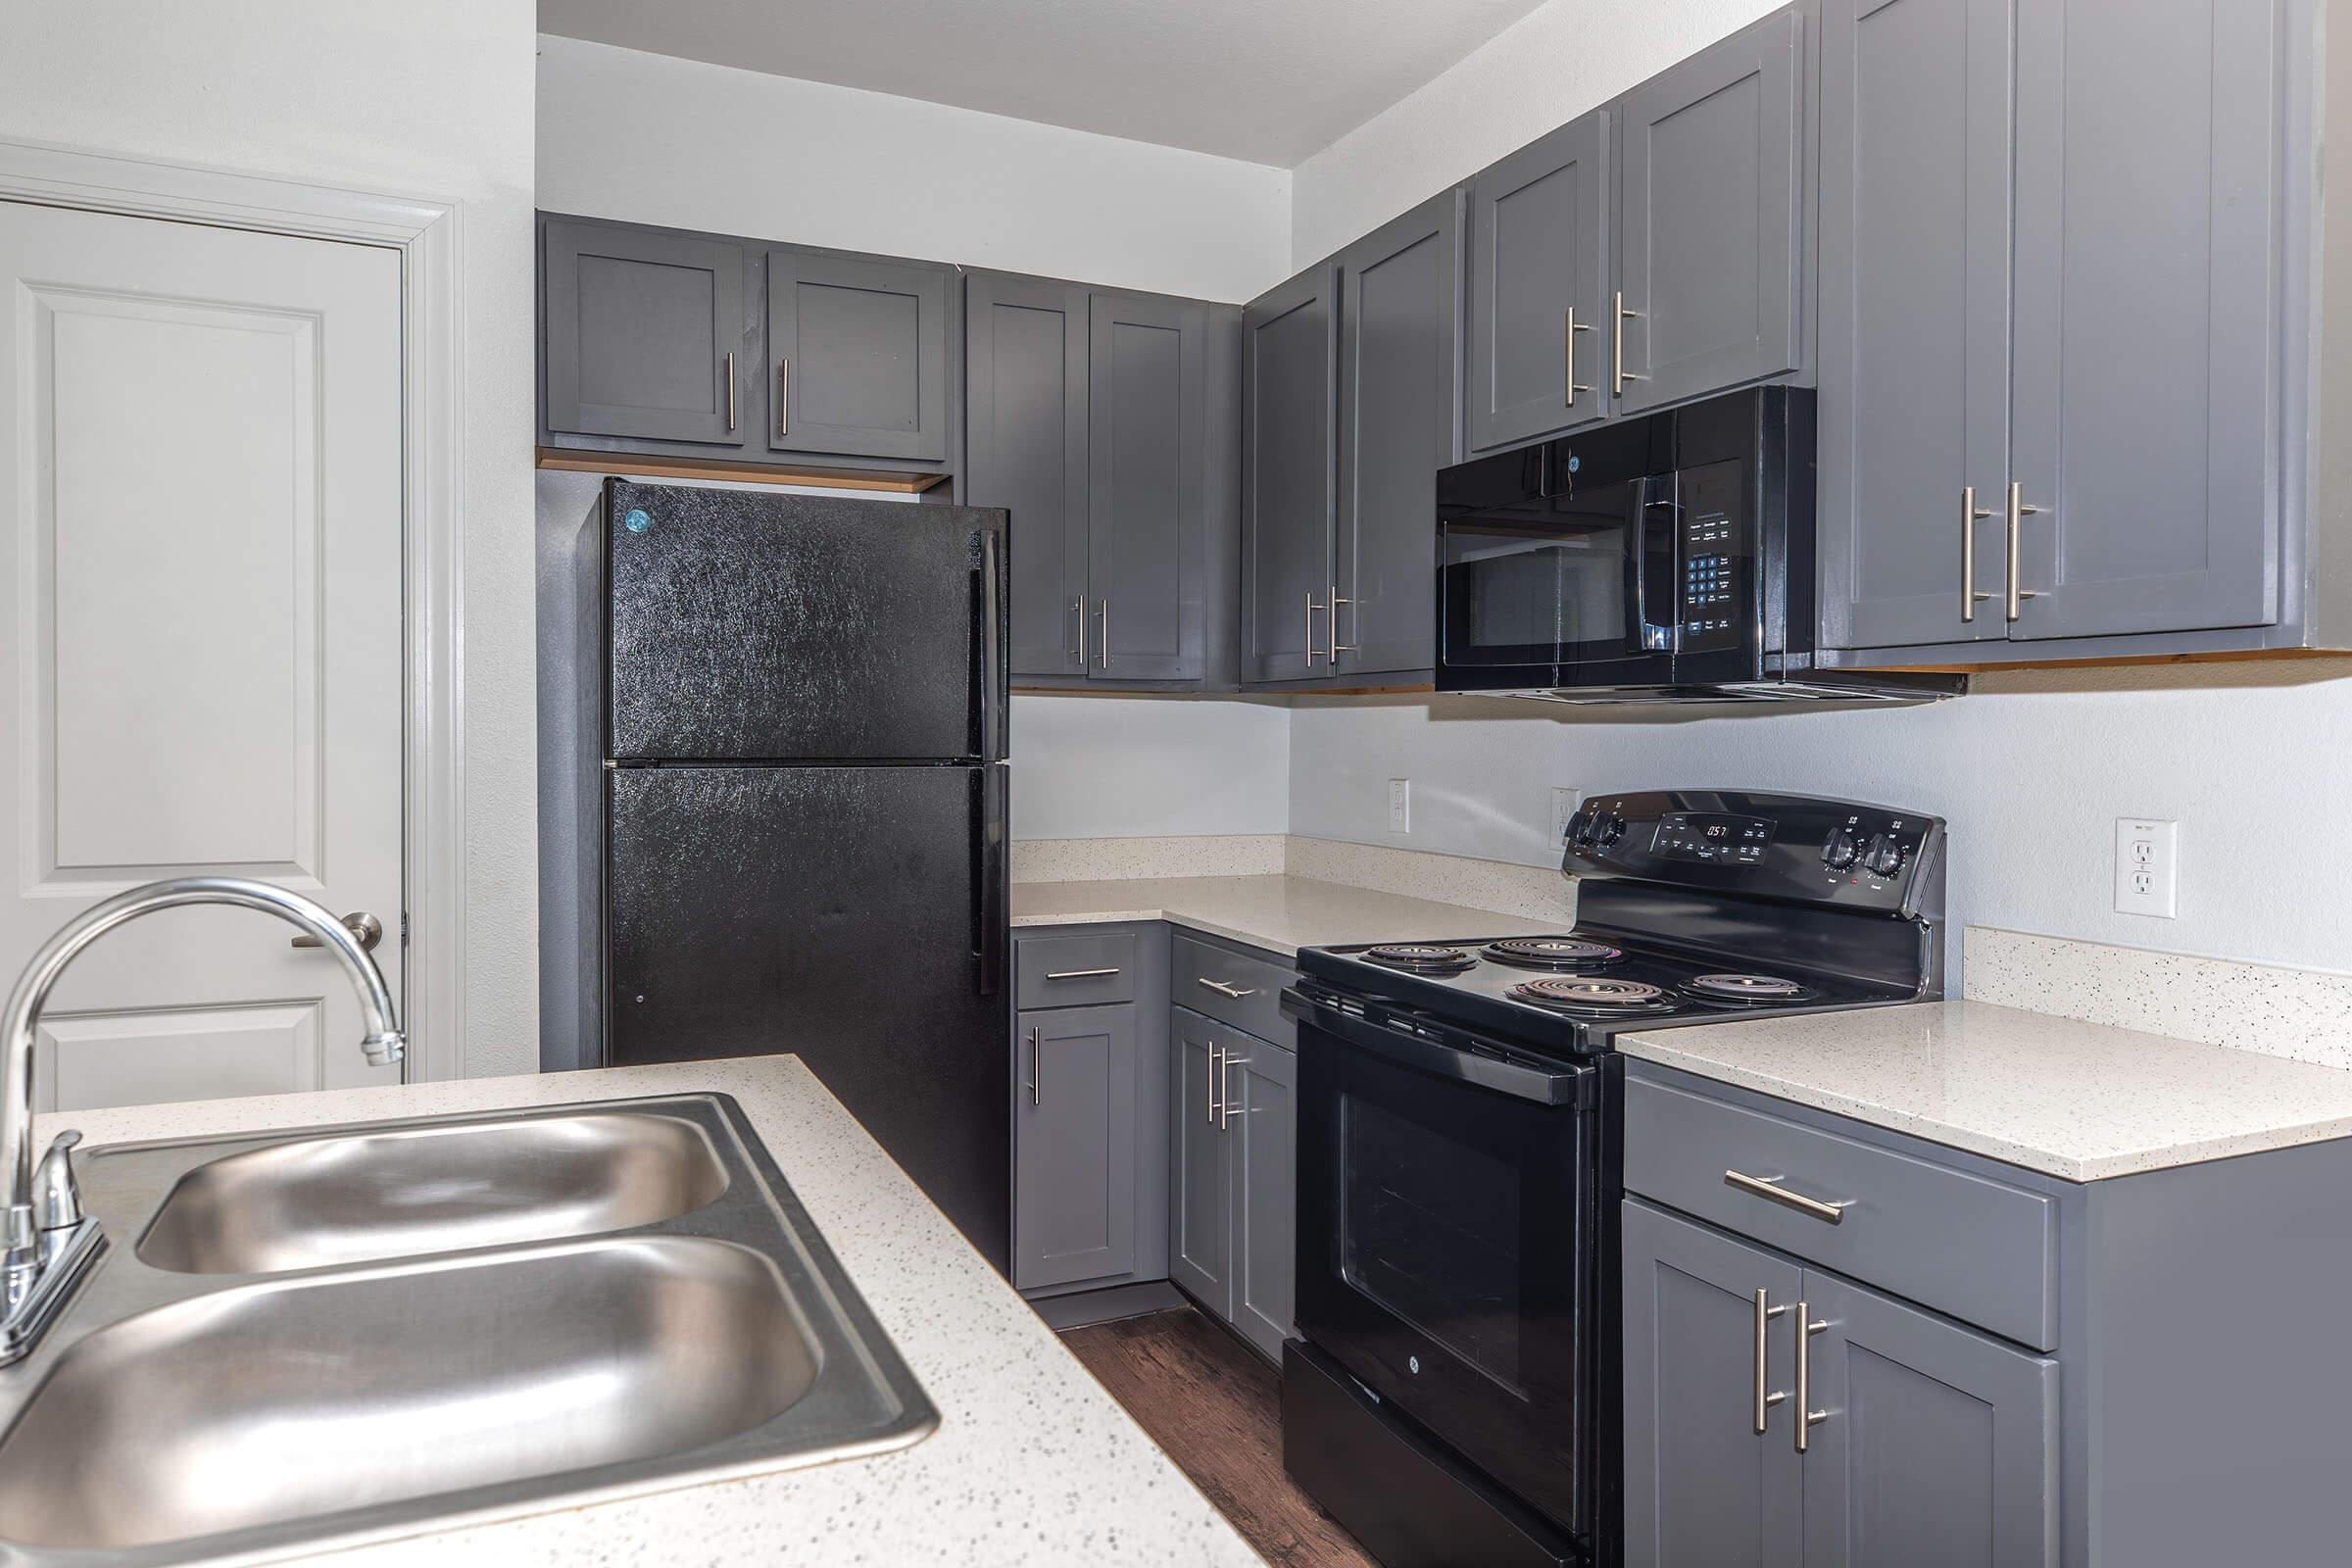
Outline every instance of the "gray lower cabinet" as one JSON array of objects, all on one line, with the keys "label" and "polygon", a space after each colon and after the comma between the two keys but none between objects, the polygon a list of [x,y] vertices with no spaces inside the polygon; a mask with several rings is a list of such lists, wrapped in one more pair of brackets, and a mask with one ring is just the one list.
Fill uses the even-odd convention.
[{"label": "gray lower cabinet", "polygon": [[1186,1008],[1171,1008],[1170,1098],[1175,1123],[1170,1138],[1170,1278],[1205,1308],[1230,1324],[1271,1360],[1279,1358],[1282,1342],[1294,1334],[1296,1168],[1296,1056],[1291,1051]]},{"label": "gray lower cabinet", "polygon": [[1248,305],[1242,315],[1243,454],[1241,676],[1245,682],[1294,682],[1329,674],[1335,515],[1339,270],[1329,262],[1316,265]]},{"label": "gray lower cabinet", "polygon": [[772,245],[766,249],[768,418],[765,446],[770,453],[854,456],[937,463],[949,458],[955,269],[934,263],[874,258]]},{"label": "gray lower cabinet", "polygon": [[1600,108],[1543,136],[1476,175],[1467,188],[1465,443],[1472,452],[1493,450],[1579,426],[1604,416],[1609,400],[1604,386],[1609,263],[1607,241],[1611,114]]},{"label": "gray lower cabinet", "polygon": [[753,426],[744,384],[757,376],[746,300],[747,250],[739,243],[685,232],[551,219],[541,225],[543,421],[554,434],[699,443],[717,449],[743,447]]},{"label": "gray lower cabinet", "polygon": [[1781,11],[1683,61],[1630,92],[1620,105],[1618,204],[1607,372],[1615,408],[1632,413],[1795,370],[1802,365],[1804,223],[1804,14]]},{"label": "gray lower cabinet", "polygon": [[1136,1266],[1138,1210],[1133,1141],[1139,1090],[1136,1009],[1131,1004],[1022,1013],[1016,1021],[1023,1059],[1015,1123],[1014,1280],[1024,1289],[1130,1274]]}]

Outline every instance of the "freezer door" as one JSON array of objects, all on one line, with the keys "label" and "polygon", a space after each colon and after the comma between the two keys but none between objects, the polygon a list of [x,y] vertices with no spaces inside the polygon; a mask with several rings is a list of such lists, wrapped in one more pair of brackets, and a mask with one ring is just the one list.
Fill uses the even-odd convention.
[{"label": "freezer door", "polygon": [[932,760],[999,758],[1004,690],[1002,511],[613,482],[607,486],[607,756],[619,760]]},{"label": "freezer door", "polygon": [[796,1053],[998,1267],[1004,1266],[1009,1225],[1009,1045],[1001,983],[1004,931],[1002,765],[966,767],[622,767],[608,772],[607,1041],[612,1065]]}]

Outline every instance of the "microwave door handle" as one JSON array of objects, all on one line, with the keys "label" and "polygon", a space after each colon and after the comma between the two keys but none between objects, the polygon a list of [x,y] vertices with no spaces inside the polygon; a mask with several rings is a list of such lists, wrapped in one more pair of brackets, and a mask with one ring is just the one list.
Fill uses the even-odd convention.
[{"label": "microwave door handle", "polygon": [[[1642,653],[1671,653],[1676,650],[1680,609],[1676,578],[1676,541],[1679,530],[1679,505],[1674,495],[1674,477],[1668,474],[1642,480],[1635,544],[1638,553],[1637,579],[1637,610]],[[1652,513],[1666,513],[1670,524],[1662,539],[1653,535]],[[1652,617],[1653,594],[1673,615],[1662,622]]]}]

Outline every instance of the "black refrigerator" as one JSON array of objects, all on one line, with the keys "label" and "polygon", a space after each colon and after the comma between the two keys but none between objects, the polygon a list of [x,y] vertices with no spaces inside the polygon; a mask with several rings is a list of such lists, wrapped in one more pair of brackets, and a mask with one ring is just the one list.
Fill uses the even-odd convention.
[{"label": "black refrigerator", "polygon": [[580,732],[603,740],[579,798],[601,803],[601,820],[580,846],[582,904],[595,903],[592,998],[605,1064],[621,1065],[794,1052],[1001,1270],[1009,1252],[1009,1054],[1004,984],[1008,941],[1004,511],[635,483],[608,480],[583,537],[582,637],[596,641]]}]

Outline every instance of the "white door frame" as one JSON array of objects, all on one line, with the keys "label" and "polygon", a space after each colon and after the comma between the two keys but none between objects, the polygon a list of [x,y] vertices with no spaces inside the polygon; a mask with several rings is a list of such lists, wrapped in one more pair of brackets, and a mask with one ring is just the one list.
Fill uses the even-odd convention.
[{"label": "white door frame", "polygon": [[390,247],[402,254],[404,371],[403,462],[405,694],[404,899],[409,919],[405,1018],[412,1045],[404,1074],[410,1082],[464,1075],[465,903],[460,372],[461,363],[461,204],[344,189],[278,177],[0,139],[0,199]]}]

